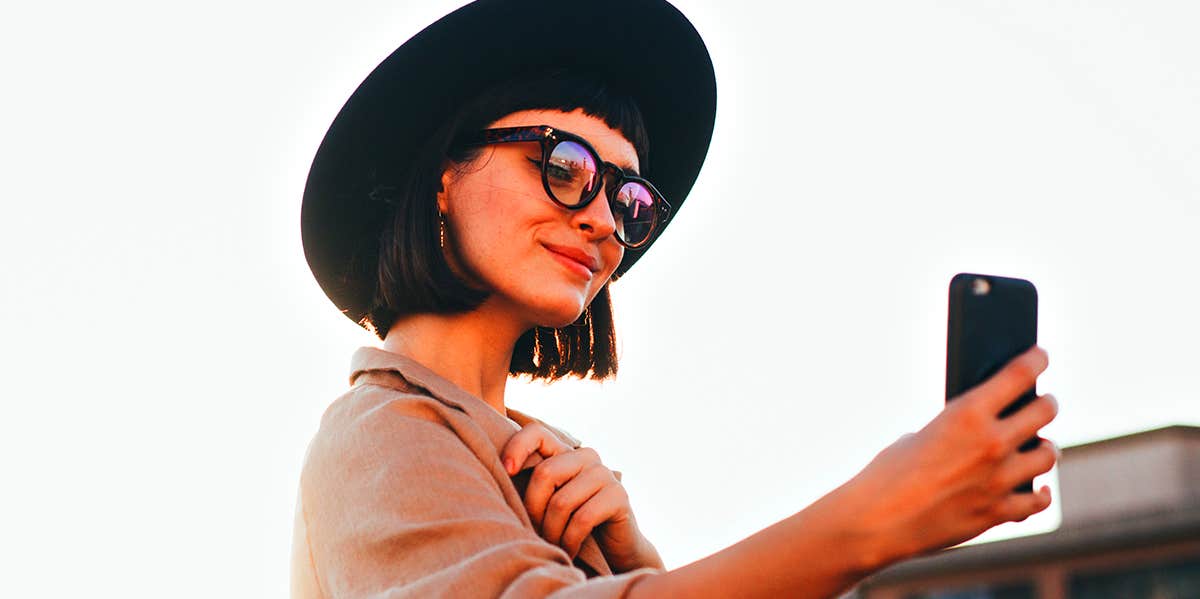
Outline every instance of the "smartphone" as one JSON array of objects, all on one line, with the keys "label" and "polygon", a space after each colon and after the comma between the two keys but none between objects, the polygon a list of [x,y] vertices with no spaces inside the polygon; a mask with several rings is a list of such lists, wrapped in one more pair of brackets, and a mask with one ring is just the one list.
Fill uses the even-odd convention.
[{"label": "smartphone", "polygon": [[[947,402],[988,379],[1012,359],[1037,343],[1037,292],[1035,286],[1027,280],[980,274],[961,273],[954,276],[949,287],[949,310],[947,346],[946,395]],[[1036,398],[1036,388],[1031,388],[1004,409],[997,417],[1005,418]],[[1022,444],[1018,450],[1027,451],[1037,447],[1040,439],[1035,435]],[[1013,490],[1020,492],[1032,492],[1032,479]]]}]

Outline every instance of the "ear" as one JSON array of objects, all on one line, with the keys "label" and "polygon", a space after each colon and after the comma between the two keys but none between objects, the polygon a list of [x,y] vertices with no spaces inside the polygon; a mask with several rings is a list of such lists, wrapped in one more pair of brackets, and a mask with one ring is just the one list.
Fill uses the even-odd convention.
[{"label": "ear", "polygon": [[446,214],[448,210],[448,201],[449,189],[453,183],[454,177],[451,168],[446,168],[443,172],[441,177],[439,189],[437,196],[437,202],[439,213]]}]

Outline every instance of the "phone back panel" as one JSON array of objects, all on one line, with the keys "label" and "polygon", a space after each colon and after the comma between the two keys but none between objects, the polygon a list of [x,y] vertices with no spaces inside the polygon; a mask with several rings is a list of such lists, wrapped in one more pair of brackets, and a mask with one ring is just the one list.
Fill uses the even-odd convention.
[{"label": "phone back panel", "polygon": [[[952,279],[949,291],[949,309],[946,396],[948,401],[986,380],[1013,358],[1035,345],[1037,341],[1037,294],[1035,286],[1027,280],[978,274],[962,273]],[[1035,397],[1035,390],[1031,389],[1016,402],[1006,408],[1001,417],[1006,416]]]}]

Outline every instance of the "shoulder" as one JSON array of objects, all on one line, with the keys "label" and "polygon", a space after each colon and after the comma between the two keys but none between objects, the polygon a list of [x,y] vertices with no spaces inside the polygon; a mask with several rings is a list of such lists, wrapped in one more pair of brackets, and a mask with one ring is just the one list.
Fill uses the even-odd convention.
[{"label": "shoulder", "polygon": [[400,462],[410,469],[431,462],[422,456],[438,454],[463,458],[477,453],[475,439],[479,434],[467,416],[456,408],[426,395],[372,385],[360,385],[349,390],[330,405],[323,416],[318,430],[309,444],[302,476],[324,471],[363,468],[378,468],[381,464]]},{"label": "shoulder", "polygon": [[359,385],[352,388],[333,402],[327,409],[322,418],[318,434],[349,428],[357,428],[391,421],[412,419],[437,424],[448,425],[461,411],[426,394],[376,385]]}]

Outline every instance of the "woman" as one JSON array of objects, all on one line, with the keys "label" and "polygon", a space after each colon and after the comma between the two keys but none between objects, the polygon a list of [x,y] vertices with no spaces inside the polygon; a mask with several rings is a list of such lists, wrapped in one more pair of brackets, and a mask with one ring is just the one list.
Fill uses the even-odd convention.
[{"label": "woman", "polygon": [[995,416],[1045,369],[1045,353],[1034,349],[958,400],[923,429],[884,450],[862,473],[808,508],[717,554],[670,572],[639,529],[618,475],[570,435],[505,406],[504,385],[513,373],[550,380],[570,375],[604,379],[617,373],[608,285],[631,267],[658,237],[685,200],[707,151],[715,110],[715,80],[706,49],[687,20],[662,0],[610,0],[601,7],[530,0],[481,0],[450,14],[401,46],[364,81],[337,117],[316,156],[305,193],[302,225],[307,259],[322,287],[344,313],[379,334],[384,347],[360,349],[352,359],[351,389],[329,407],[306,458],[297,509],[293,565],[294,597],[562,597],[833,596],[880,567],[966,540],[1001,522],[1025,518],[1049,505],[1048,488],[1033,494],[1012,494],[1013,486],[1051,468],[1057,450],[1047,441],[1025,454],[1015,448],[1054,417],[1055,401],[1047,395],[1004,421]]}]

